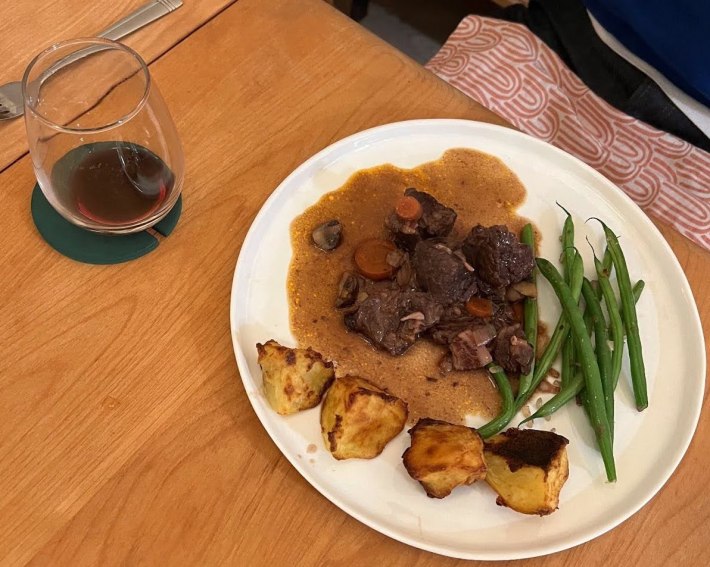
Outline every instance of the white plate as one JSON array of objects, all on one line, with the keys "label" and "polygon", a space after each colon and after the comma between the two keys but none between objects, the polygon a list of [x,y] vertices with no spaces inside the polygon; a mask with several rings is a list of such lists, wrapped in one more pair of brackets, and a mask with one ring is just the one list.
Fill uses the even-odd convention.
[{"label": "white plate", "polygon": [[[699,417],[705,380],[705,354],[699,316],[687,281],[670,247],[645,214],[621,191],[589,166],[548,144],[507,128],[460,120],[421,120],[384,125],[346,138],[321,151],[294,171],[272,194],[255,219],[242,246],[233,281],[230,310],[233,343],[240,374],[256,414],[281,451],[308,482],[348,514],[384,534],[411,545],[445,555],[470,559],[513,559],[548,554],[583,543],[618,525],[648,502],[672,474],[689,445]],[[285,418],[272,411],[261,392],[261,375],[254,345],[272,338],[290,346],[296,345],[290,332],[285,282],[291,253],[289,229],[290,221],[327,192],[337,189],[357,170],[389,162],[406,168],[439,158],[446,149],[461,147],[473,148],[498,156],[518,175],[529,193],[520,212],[534,221],[543,233],[542,256],[557,259],[563,215],[554,202],[561,202],[574,214],[578,247],[586,256],[587,276],[592,276],[590,251],[583,237],[588,233],[597,250],[604,249],[599,225],[582,223],[590,216],[600,216],[620,235],[632,277],[645,279],[647,286],[638,306],[648,379],[650,407],[642,413],[635,412],[625,366],[617,403],[615,453],[619,481],[612,485],[605,482],[602,463],[583,412],[566,407],[549,422],[536,420],[536,428],[553,428],[569,438],[570,477],[563,490],[559,510],[546,518],[525,516],[495,505],[495,494],[483,483],[458,488],[444,500],[430,499],[402,467],[401,456],[410,441],[405,431],[393,440],[376,460],[336,462],[321,444],[318,408]],[[543,285],[540,298],[542,319],[554,322],[559,314],[548,285]]]}]

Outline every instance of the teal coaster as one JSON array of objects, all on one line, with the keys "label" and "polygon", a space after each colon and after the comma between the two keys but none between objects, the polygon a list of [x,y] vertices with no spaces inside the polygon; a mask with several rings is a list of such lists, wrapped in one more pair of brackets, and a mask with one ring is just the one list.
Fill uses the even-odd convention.
[{"label": "teal coaster", "polygon": [[[53,248],[62,254],[76,261],[92,264],[116,264],[142,257],[158,247],[160,241],[147,231],[124,235],[109,235],[92,232],[81,228],[64,219],[47,201],[38,184],[36,184],[32,193],[31,206],[33,220],[41,236]],[[166,238],[175,228],[182,212],[182,196],[180,196],[171,210],[163,219],[151,228]]]}]

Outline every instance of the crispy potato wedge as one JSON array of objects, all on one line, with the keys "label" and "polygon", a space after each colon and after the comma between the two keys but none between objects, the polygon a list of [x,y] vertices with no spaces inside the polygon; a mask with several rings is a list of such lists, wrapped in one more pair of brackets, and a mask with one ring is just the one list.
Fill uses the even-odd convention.
[{"label": "crispy potato wedge", "polygon": [[403,463],[410,476],[421,483],[430,498],[443,498],[449,495],[456,486],[469,485],[486,477],[486,468],[483,453],[484,443],[475,429],[423,417],[409,432],[411,436],[411,445],[403,455]]},{"label": "crispy potato wedge", "polygon": [[557,509],[561,490],[568,477],[567,439],[553,432],[530,429],[518,429],[512,428],[485,441],[484,456],[488,471],[486,481],[498,494],[497,503],[525,514],[549,515]]},{"label": "crispy potato wedge", "polygon": [[394,438],[403,428],[408,415],[407,404],[402,400],[386,392],[363,378],[352,376],[343,376],[335,379],[325,396],[321,411],[321,429],[325,445],[336,459],[360,458],[367,459],[373,458],[380,454],[388,442]]},{"label": "crispy potato wedge", "polygon": [[311,349],[287,348],[272,339],[263,344],[257,343],[258,361],[261,368],[265,395],[272,408],[281,415],[287,415],[317,406],[321,400],[323,393],[334,378],[333,364],[324,360],[320,354]]}]

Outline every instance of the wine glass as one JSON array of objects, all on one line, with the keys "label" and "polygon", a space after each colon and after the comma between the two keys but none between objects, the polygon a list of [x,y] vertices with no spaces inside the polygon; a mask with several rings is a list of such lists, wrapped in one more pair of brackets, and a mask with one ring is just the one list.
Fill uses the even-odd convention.
[{"label": "wine glass", "polygon": [[170,211],[182,191],[184,172],[183,152],[174,123],[144,61],[135,51],[117,42],[95,37],[65,41],[54,45],[37,55],[28,66],[22,81],[26,127],[33,168],[43,194],[56,211],[69,221],[88,230],[111,234],[121,234],[139,231],[154,225]]}]

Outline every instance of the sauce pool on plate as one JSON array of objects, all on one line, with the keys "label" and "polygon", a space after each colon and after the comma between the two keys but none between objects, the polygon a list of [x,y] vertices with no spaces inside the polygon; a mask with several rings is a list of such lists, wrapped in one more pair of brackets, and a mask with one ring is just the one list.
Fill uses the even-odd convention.
[{"label": "sauce pool on plate", "polygon": [[[499,409],[499,397],[485,370],[441,373],[438,364],[444,352],[443,347],[420,339],[402,356],[393,356],[372,346],[361,335],[346,330],[342,314],[334,307],[340,279],[344,271],[353,269],[353,254],[358,244],[367,239],[388,237],[385,220],[407,188],[412,187],[430,194],[443,204],[454,209],[458,214],[453,234],[462,239],[475,224],[487,226],[502,224],[518,235],[528,220],[515,213],[525,198],[525,189],[517,176],[496,157],[470,149],[451,149],[439,159],[408,170],[385,164],[357,172],[340,188],[327,194],[293,221],[291,231],[293,253],[287,280],[291,329],[300,347],[310,347],[336,363],[337,376],[348,374],[364,377],[408,402],[410,422],[424,416],[456,423],[464,423],[467,416],[493,417]],[[331,219],[338,219],[343,226],[342,243],[334,250],[325,253],[313,244],[311,234],[314,228]]]}]

